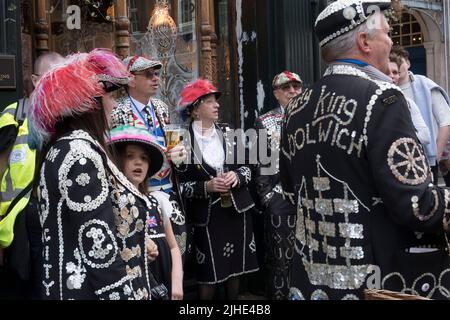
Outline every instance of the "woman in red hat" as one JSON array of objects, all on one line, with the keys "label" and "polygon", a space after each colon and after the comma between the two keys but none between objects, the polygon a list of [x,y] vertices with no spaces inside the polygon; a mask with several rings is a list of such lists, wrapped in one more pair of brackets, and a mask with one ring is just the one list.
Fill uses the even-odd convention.
[{"label": "woman in red hat", "polygon": [[241,139],[232,135],[230,129],[217,123],[219,116],[219,105],[217,101],[221,94],[213,84],[206,80],[200,79],[184,87],[182,91],[178,109],[184,119],[190,119],[188,141],[185,143],[190,145],[191,154],[187,164],[178,166],[182,188],[182,194],[186,203],[187,219],[193,226],[194,253],[196,261],[196,275],[199,286],[199,299],[214,299],[216,284],[225,283],[228,299],[236,299],[239,291],[239,275],[257,271],[256,249],[250,210],[254,204],[246,185],[251,181],[251,169],[243,163],[238,163],[239,152],[246,149],[241,144]]}]

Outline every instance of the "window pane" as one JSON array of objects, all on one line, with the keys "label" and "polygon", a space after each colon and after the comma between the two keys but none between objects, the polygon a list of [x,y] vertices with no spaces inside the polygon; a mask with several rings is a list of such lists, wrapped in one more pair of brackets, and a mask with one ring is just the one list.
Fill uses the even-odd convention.
[{"label": "window pane", "polygon": [[404,23],[402,26],[401,31],[403,35],[405,35],[411,33],[411,31],[410,26],[412,25]]},{"label": "window pane", "polygon": [[417,33],[421,32],[421,29],[419,23],[415,22],[417,23],[413,23],[412,26],[412,31],[413,33]]},{"label": "window pane", "polygon": [[411,39],[409,35],[407,36],[402,36],[402,46],[407,46],[411,45]]},{"label": "window pane", "polygon": [[392,34],[393,36],[397,36],[400,35],[400,26],[398,25],[394,25],[396,26],[393,26],[392,30]]},{"label": "window pane", "polygon": [[400,45],[401,44],[400,41],[400,37],[393,37],[392,40],[395,46],[396,45]]}]

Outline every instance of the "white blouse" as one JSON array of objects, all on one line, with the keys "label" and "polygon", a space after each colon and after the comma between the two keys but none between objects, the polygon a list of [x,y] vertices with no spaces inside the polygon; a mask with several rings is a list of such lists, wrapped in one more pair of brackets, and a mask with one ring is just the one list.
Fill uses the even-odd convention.
[{"label": "white blouse", "polygon": [[202,135],[201,130],[194,121],[193,128],[194,136],[196,140],[202,154],[203,160],[210,166],[215,169],[223,167],[225,160],[225,155],[221,139],[215,127],[213,125],[213,129],[209,135]]}]

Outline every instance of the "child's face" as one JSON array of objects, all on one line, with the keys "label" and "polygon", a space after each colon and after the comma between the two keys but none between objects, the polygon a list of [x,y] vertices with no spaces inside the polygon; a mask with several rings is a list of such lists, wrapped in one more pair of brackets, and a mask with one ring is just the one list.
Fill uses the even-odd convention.
[{"label": "child's face", "polygon": [[138,145],[127,145],[123,157],[123,161],[124,173],[129,180],[137,187],[145,180],[149,167],[149,157],[147,153],[144,148]]}]

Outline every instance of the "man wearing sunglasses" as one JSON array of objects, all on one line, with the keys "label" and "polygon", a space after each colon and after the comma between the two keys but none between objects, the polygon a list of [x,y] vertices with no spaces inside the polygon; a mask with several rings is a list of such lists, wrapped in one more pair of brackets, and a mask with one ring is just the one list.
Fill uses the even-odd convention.
[{"label": "man wearing sunglasses", "polygon": [[[156,138],[158,142],[162,147],[166,148],[165,126],[170,123],[169,108],[162,100],[155,98],[159,87],[159,74],[162,66],[161,62],[140,56],[132,56],[124,59],[124,63],[128,70],[133,76],[128,85],[126,96],[118,99],[117,104],[112,113],[111,117],[124,117],[131,124],[146,127]],[[176,178],[172,171],[171,161],[183,161],[187,155],[186,149],[180,144],[165,152],[167,157],[160,172],[149,179],[148,192],[159,191],[164,191],[172,204],[172,209],[171,218],[172,226],[178,245],[183,256],[186,248],[186,239],[185,216],[182,209],[176,182]]]},{"label": "man wearing sunglasses", "polygon": [[[281,190],[278,166],[281,124],[283,120],[285,108],[291,99],[302,92],[302,81],[298,74],[288,71],[284,71],[274,77],[272,84],[274,95],[278,102],[279,106],[256,119],[255,127],[260,138],[259,148],[266,145],[261,139],[267,138],[267,153],[270,159],[276,159],[276,164],[265,164],[260,162],[257,168],[256,180],[257,190],[264,213],[265,262],[266,294],[269,299],[286,299],[288,295],[288,278],[291,260],[294,248],[296,210],[288,201],[283,199]],[[276,151],[276,156],[271,155]],[[269,171],[269,167],[275,169]]]}]

